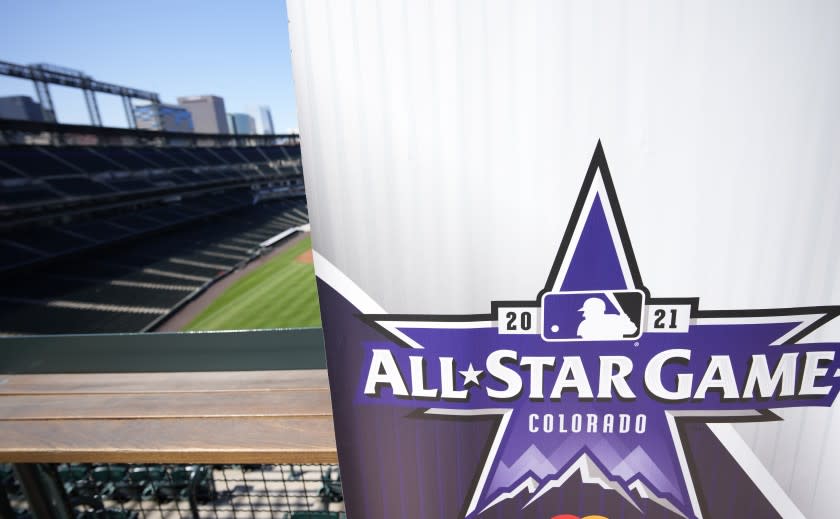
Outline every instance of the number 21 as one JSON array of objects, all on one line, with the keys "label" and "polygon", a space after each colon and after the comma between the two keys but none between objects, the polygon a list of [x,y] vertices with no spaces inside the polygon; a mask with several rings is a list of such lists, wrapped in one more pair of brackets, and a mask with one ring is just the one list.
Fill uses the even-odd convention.
[{"label": "number 21", "polygon": [[[655,318],[654,323],[654,328],[659,329],[663,329],[666,327],[664,322],[666,315],[666,309],[657,309],[654,313]],[[670,323],[668,326],[669,329],[676,329],[677,327],[676,321],[677,315],[677,309],[670,309]]]}]

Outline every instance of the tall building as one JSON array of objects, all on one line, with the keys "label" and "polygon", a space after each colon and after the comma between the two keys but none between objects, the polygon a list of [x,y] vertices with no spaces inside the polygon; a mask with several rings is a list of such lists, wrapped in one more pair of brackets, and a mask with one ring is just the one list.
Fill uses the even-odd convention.
[{"label": "tall building", "polygon": [[184,132],[194,132],[194,125],[190,111],[178,105],[158,104],[154,103],[135,107],[134,111],[137,127],[139,129],[143,129],[161,131]]},{"label": "tall building", "polygon": [[9,96],[5,97],[0,97],[0,118],[9,119],[26,120],[30,121],[43,122],[46,120],[41,105],[28,96]]},{"label": "tall building", "polygon": [[272,118],[270,110],[268,106],[259,106],[258,109],[259,115],[258,122],[259,126],[258,133],[266,135],[273,135],[275,132]]},{"label": "tall building", "polygon": [[197,96],[179,97],[177,100],[179,105],[189,111],[191,115],[195,132],[200,133],[226,134],[231,133],[227,123],[224,101],[221,97],[209,95]]},{"label": "tall building", "polygon": [[230,113],[228,116],[228,123],[231,133],[242,135],[251,135],[256,134],[256,128],[255,119],[251,116],[245,113]]}]

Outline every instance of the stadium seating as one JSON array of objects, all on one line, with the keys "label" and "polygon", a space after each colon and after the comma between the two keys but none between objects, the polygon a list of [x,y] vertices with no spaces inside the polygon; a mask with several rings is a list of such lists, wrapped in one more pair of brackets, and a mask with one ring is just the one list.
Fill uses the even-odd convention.
[{"label": "stadium seating", "polygon": [[120,165],[127,170],[139,170],[162,167],[161,165],[148,159],[144,158],[142,154],[130,148],[120,147],[101,147],[96,151],[101,155]]},{"label": "stadium seating", "polygon": [[288,190],[290,184],[301,185],[298,145],[200,147],[191,145],[73,146],[19,145],[0,146],[0,334],[143,331],[202,287],[257,254],[259,243],[289,228],[309,222],[303,197]]},{"label": "stadium seating", "polygon": [[261,151],[267,157],[272,160],[295,160],[300,158],[300,147],[292,147],[276,146],[274,147],[258,147],[257,149]]},{"label": "stadium seating", "polygon": [[43,253],[25,248],[0,242],[0,258],[2,258],[5,265],[12,267],[29,263],[37,260],[43,256]]},{"label": "stadium seating", "polygon": [[155,164],[157,168],[174,168],[200,164],[200,161],[196,161],[189,153],[179,149],[163,150],[155,148],[139,149],[135,151],[144,159]]},{"label": "stadium seating", "polygon": [[39,177],[71,174],[80,173],[67,163],[63,163],[53,155],[47,153],[39,147],[21,146],[0,147],[0,161],[7,167],[11,166],[29,176],[35,178]]},{"label": "stadium seating", "polygon": [[[261,242],[303,222],[306,206],[302,198],[268,201],[260,205],[244,207],[224,215],[199,218],[186,213],[186,206],[180,209],[162,207],[100,221],[84,222],[57,229],[48,227],[37,233],[6,235],[8,241],[23,244],[27,247],[8,248],[0,240],[0,251],[5,261],[31,258],[30,249],[60,256],[81,243],[90,244],[105,242],[110,245],[51,263],[19,277],[10,277],[0,284],[0,334],[125,332],[144,330],[186,298],[200,291],[205,284],[227,273],[255,255]],[[178,218],[193,222],[184,227],[165,232],[155,231],[140,239],[114,244],[118,237],[152,231],[151,226]],[[213,199],[216,204],[234,206],[242,201],[235,196],[222,194]],[[190,207],[203,214],[210,210],[196,199]]]},{"label": "stadium seating", "polygon": [[261,152],[258,148],[254,147],[250,148],[243,147],[236,150],[241,155],[248,161],[252,163],[259,163],[268,160],[268,157]]},{"label": "stadium seating", "polygon": [[192,465],[137,465],[111,464],[101,465],[79,464],[59,464],[56,470],[58,479],[64,487],[70,505],[76,513],[75,517],[137,517],[138,510],[127,510],[123,504],[132,501],[138,502],[153,500],[162,503],[177,500],[187,502],[190,498],[190,484],[198,502],[205,502],[214,499],[217,495],[214,482],[207,467]]},{"label": "stadium seating", "polygon": [[198,185],[238,182],[243,185],[250,181],[279,179],[287,174],[281,161],[297,160],[300,151],[294,146],[201,148],[197,147],[95,147],[73,146],[54,147],[38,146],[4,146],[0,151],[0,212],[8,212],[17,208],[37,206],[42,211],[45,204],[64,206],[71,202],[77,204],[85,202],[93,206],[108,198],[126,200],[155,191],[176,190],[182,192],[192,190]]},{"label": "stadium seating", "polygon": [[[344,499],[339,475],[335,481],[328,475],[337,474],[338,466],[320,465],[257,465],[87,464],[54,464],[45,470],[64,490],[73,518],[182,518],[186,517],[249,518],[341,519],[346,517],[342,503]],[[8,516],[22,519],[30,516],[23,489],[10,464],[0,464],[0,499],[7,497]],[[334,494],[322,491],[325,474]]]},{"label": "stadium seating", "polygon": [[48,181],[49,186],[58,191],[70,197],[87,197],[115,193],[115,189],[104,184],[93,180],[84,176],[75,176],[69,177],[55,178]]},{"label": "stadium seating", "polygon": [[107,158],[90,148],[84,147],[63,147],[44,152],[57,157],[61,160],[74,166],[77,170],[88,173],[93,173],[123,169],[126,167]]},{"label": "stadium seating", "polygon": [[61,196],[60,194],[50,188],[44,183],[36,181],[26,181],[26,183],[6,187],[0,191],[0,207],[7,206],[9,207],[17,205],[30,205],[56,199]]},{"label": "stadium seating", "polygon": [[106,243],[116,241],[131,235],[131,230],[103,219],[104,220],[93,220],[77,222],[65,225],[61,228],[65,232],[98,243]]},{"label": "stadium seating", "polygon": [[0,271],[15,268],[24,264],[83,250],[91,247],[161,229],[218,213],[250,205],[252,197],[249,190],[239,190],[232,193],[219,194],[183,200],[176,204],[158,205],[135,211],[89,220],[76,221],[63,226],[43,226],[0,233],[0,250],[7,250],[11,253],[0,255]]},{"label": "stadium seating", "polygon": [[7,179],[19,180],[20,179],[25,178],[25,175],[20,172],[16,171],[11,168],[0,163],[0,179],[6,180]]}]

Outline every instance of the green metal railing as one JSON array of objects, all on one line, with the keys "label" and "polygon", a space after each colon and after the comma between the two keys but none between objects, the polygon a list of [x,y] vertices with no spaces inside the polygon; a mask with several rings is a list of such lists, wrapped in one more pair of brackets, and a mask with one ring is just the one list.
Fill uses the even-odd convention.
[{"label": "green metal railing", "polygon": [[0,338],[0,374],[95,373],[237,371],[312,369],[326,369],[326,363],[322,330],[317,328],[209,332],[105,334],[85,335],[28,336]]}]

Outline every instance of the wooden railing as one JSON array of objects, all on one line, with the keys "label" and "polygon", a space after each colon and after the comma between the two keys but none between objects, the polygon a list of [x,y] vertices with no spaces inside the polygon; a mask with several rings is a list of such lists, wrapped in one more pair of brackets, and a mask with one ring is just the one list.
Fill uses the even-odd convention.
[{"label": "wooden railing", "polygon": [[[48,501],[55,498],[30,464],[78,462],[101,463],[197,463],[206,464],[337,463],[322,337],[319,329],[185,334],[138,334],[82,336],[21,337],[0,339],[0,462],[15,463],[26,485],[35,485],[26,494]],[[46,502],[35,505],[48,511]]]}]

